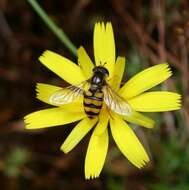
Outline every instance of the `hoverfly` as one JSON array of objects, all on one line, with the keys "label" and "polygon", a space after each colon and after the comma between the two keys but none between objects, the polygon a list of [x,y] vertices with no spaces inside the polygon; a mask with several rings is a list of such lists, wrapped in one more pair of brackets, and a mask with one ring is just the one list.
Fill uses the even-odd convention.
[{"label": "hoverfly", "polygon": [[[106,79],[109,75],[109,73],[107,69],[103,66],[97,66],[93,68],[93,76],[88,80],[84,82],[77,86],[69,86],[60,90],[57,91],[50,96],[49,101],[54,104],[59,105],[61,105],[69,103],[73,101],[82,95],[84,96],[83,101],[84,108],[86,115],[87,113],[88,118],[93,118],[99,115],[101,109],[104,101],[108,107],[109,108],[113,111],[119,114],[124,115],[129,115],[131,111],[131,109],[127,102],[121,97],[110,87],[106,81]],[[89,87],[88,90],[85,90],[85,86],[87,83]]]}]

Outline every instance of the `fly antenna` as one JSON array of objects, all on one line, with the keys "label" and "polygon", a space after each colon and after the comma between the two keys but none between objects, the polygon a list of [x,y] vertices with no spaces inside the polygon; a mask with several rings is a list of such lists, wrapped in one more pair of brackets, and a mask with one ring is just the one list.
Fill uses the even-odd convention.
[{"label": "fly antenna", "polygon": [[108,62],[104,62],[104,63],[103,65],[101,61],[100,62],[100,66],[104,67],[107,63]]},{"label": "fly antenna", "polygon": [[104,64],[102,66],[104,67],[107,63],[108,62],[104,62]]}]

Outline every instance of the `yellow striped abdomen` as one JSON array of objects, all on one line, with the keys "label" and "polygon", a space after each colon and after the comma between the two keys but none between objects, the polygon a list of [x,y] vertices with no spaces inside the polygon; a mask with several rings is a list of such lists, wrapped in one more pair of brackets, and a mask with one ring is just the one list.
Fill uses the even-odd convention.
[{"label": "yellow striped abdomen", "polygon": [[104,92],[100,91],[93,93],[89,90],[89,91],[84,92],[84,108],[85,112],[89,118],[93,118],[99,115],[100,111],[102,107],[103,99],[103,93]]}]

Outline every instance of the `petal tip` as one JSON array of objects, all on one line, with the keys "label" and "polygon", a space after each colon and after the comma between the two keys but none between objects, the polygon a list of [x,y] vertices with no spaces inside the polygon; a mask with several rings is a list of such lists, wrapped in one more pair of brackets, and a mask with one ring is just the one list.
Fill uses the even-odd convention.
[{"label": "petal tip", "polygon": [[83,51],[84,50],[83,46],[80,46],[77,50],[77,52]]},{"label": "petal tip", "polygon": [[113,28],[111,22],[107,22],[106,25],[106,30],[113,30]]},{"label": "petal tip", "polygon": [[165,74],[167,77],[168,78],[173,74],[171,69],[168,63],[163,63],[156,66],[159,67],[160,67],[160,72]]},{"label": "petal tip", "polygon": [[58,54],[54,52],[49,50],[45,50],[42,54],[42,55],[38,57],[40,58],[38,58],[41,63],[44,63],[47,59],[52,58],[50,57],[56,55],[57,56],[61,56],[59,55]]},{"label": "petal tip", "polygon": [[60,147],[60,150],[66,154],[69,152],[65,147],[64,144]]},{"label": "petal tip", "polygon": [[41,83],[36,83],[35,90],[39,95],[40,91],[40,87],[41,88],[43,84]]},{"label": "petal tip", "polygon": [[148,128],[150,128],[151,129],[155,127],[156,122],[153,120],[152,120],[150,124],[149,122]]},{"label": "petal tip", "polygon": [[44,51],[41,55],[40,57],[39,55],[39,61],[43,60],[46,56],[48,54],[49,50]]},{"label": "petal tip", "polygon": [[32,129],[33,128],[31,122],[30,118],[26,116],[23,118],[24,122],[25,129]]},{"label": "petal tip", "polygon": [[143,159],[139,161],[140,162],[136,165],[135,166],[140,169],[144,168],[149,162],[150,160],[148,156],[146,154],[146,158],[143,158]]},{"label": "petal tip", "polygon": [[99,177],[99,174],[93,173],[89,174],[85,174],[85,179],[87,180],[94,179]]}]

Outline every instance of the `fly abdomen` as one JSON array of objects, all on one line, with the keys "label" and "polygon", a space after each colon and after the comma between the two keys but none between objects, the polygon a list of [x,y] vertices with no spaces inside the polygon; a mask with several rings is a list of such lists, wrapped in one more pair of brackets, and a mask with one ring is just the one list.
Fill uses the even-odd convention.
[{"label": "fly abdomen", "polygon": [[93,118],[99,115],[100,111],[102,107],[103,99],[103,93],[104,92],[100,91],[93,93],[90,91],[86,91],[84,94],[84,108],[85,112],[89,118]]}]

